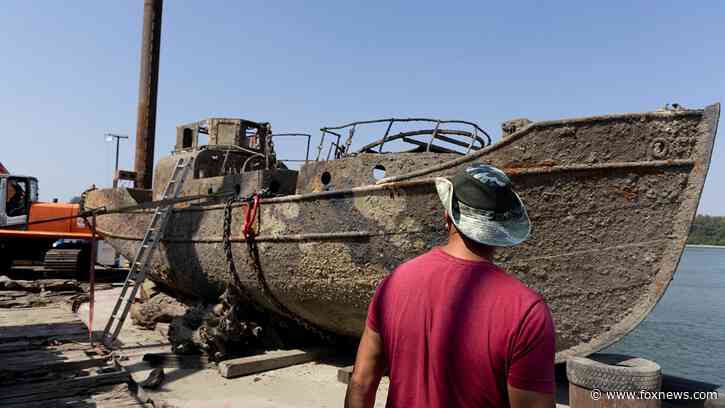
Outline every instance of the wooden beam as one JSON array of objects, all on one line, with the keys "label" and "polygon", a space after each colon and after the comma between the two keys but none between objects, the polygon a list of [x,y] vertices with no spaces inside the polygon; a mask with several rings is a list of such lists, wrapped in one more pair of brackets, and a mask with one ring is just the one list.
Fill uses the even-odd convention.
[{"label": "wooden beam", "polygon": [[233,378],[276,369],[309,362],[317,359],[324,353],[319,348],[312,350],[281,350],[269,352],[264,354],[228,360],[219,363],[218,368],[221,375],[226,378]]},{"label": "wooden beam", "polygon": [[11,373],[26,373],[32,371],[59,371],[80,370],[89,368],[102,366],[106,364],[105,358],[94,358],[89,356],[83,351],[65,351],[49,349],[37,350],[23,351],[4,354],[1,357],[4,363],[0,367],[0,373],[6,374]]},{"label": "wooden beam", "polygon": [[3,404],[19,404],[37,401],[44,401],[69,397],[82,394],[91,394],[95,388],[107,385],[113,385],[130,381],[129,372],[122,371],[100,372],[94,369],[91,369],[90,375],[52,381],[40,382],[34,382],[0,387],[0,393],[3,397]]},{"label": "wooden beam", "polygon": [[140,407],[144,408],[150,406],[143,403],[129,390],[128,384],[123,383],[110,386],[103,386],[93,389],[91,393],[53,399],[36,401],[28,401],[11,404],[3,404],[3,408],[46,408],[51,407],[96,408],[119,408]]},{"label": "wooden beam", "polygon": [[350,366],[343,367],[338,369],[337,376],[338,381],[345,384],[349,384],[350,382],[353,370],[354,365],[350,365]]}]

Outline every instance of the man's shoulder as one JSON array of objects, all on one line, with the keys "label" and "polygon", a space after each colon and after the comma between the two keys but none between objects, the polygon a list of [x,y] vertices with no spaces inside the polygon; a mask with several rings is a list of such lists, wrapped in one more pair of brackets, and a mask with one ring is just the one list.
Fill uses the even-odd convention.
[{"label": "man's shoulder", "polygon": [[[422,283],[427,272],[435,272],[436,276],[440,276],[444,268],[456,269],[456,265],[468,268],[473,264],[469,261],[457,260],[444,253],[438,246],[424,253],[408,260],[398,266],[391,274],[387,276],[386,280],[408,281],[412,279]],[[527,286],[516,277],[494,263],[486,263],[477,264],[475,268],[481,268],[480,272],[490,276],[489,284],[495,285],[496,289],[506,293],[506,297],[530,304],[542,301],[543,297],[535,290]]]},{"label": "man's shoulder", "polygon": [[400,264],[389,274],[383,280],[380,286],[385,286],[389,288],[394,287],[398,288],[403,287],[414,287],[418,288],[425,285],[437,274],[441,273],[443,268],[448,266],[440,257],[435,248],[408,260]]},{"label": "man's shoulder", "polygon": [[430,250],[413,258],[407,260],[399,265],[393,272],[393,274],[399,274],[404,273],[407,271],[416,271],[422,269],[426,269],[431,267],[431,265],[437,263],[441,261],[437,247]]},{"label": "man's shoulder", "polygon": [[543,301],[543,296],[537,291],[529,287],[516,277],[501,267],[495,266],[499,273],[499,285],[506,290],[506,294],[512,298],[514,298],[531,305]]}]

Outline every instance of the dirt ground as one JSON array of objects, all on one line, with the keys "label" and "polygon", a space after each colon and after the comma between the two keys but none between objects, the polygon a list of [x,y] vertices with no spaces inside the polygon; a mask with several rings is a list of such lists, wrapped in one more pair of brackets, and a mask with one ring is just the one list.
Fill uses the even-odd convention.
[{"label": "dirt ground", "polygon": [[[194,369],[164,368],[164,379],[158,388],[146,390],[139,395],[143,402],[152,402],[155,407],[269,407],[342,407],[346,386],[337,379],[339,368],[352,365],[351,350],[332,350],[333,357],[326,358],[323,362],[313,362],[233,379],[226,379],[219,374],[215,366]],[[107,282],[98,284],[95,299],[93,322],[89,322],[89,311],[87,283],[64,279],[56,279],[37,274],[35,270],[28,269],[19,275],[26,280],[14,280],[5,276],[0,276],[0,308],[26,310],[31,307],[55,305],[72,312],[76,305],[81,304],[77,311],[78,317],[98,334],[102,331],[121,290],[112,283],[114,276],[105,276]],[[130,372],[135,382],[140,383],[148,377],[152,369],[142,358],[148,353],[169,353],[171,349],[166,336],[169,324],[159,324],[155,330],[142,329],[132,324],[129,316],[119,338],[121,345],[114,353],[118,355],[118,362]],[[568,407],[568,384],[565,378],[559,375],[557,393],[557,407]],[[384,407],[389,384],[385,377],[378,391],[375,407]],[[666,401],[662,406],[673,406]]]},{"label": "dirt ground", "polygon": [[[238,407],[261,408],[322,408],[343,406],[346,385],[337,380],[337,369],[352,364],[350,360],[319,363],[313,362],[233,379],[224,379],[215,368],[192,369],[164,368],[165,378],[158,390],[148,390],[148,395],[158,405],[163,401],[171,407],[188,408],[225,408]],[[171,351],[163,333],[164,328],[162,324],[158,330],[144,330],[132,325],[129,317],[118,339],[124,344],[119,353],[129,359],[120,362],[132,375],[137,383],[147,378],[151,370],[148,364],[142,360],[144,354]],[[121,288],[97,291],[94,312],[93,331],[102,331]],[[375,407],[384,408],[387,396],[389,381],[384,377],[378,390]],[[561,384],[557,393],[559,402],[567,402],[567,384]],[[84,303],[78,311],[83,321],[88,323],[88,303]],[[557,403],[557,407],[567,407]]]},{"label": "dirt ground", "polygon": [[[342,407],[346,385],[337,381],[337,372],[340,367],[350,365],[352,361],[337,361],[328,363],[309,363],[233,379],[226,379],[220,376],[216,368],[194,369],[164,368],[165,376],[161,386],[155,390],[148,390],[148,395],[157,405],[162,401],[174,407],[213,408],[245,407],[258,408],[308,407]],[[170,347],[162,334],[163,324],[156,330],[143,330],[132,325],[129,317],[118,339],[124,344],[118,353],[128,359],[120,362],[132,375],[135,381],[142,382],[151,371],[148,363],[141,361],[145,353],[170,352]],[[93,324],[93,331],[102,331],[121,288],[96,291]],[[383,379],[377,397],[376,407],[384,407],[388,385],[387,379]],[[88,323],[88,303],[84,303],[78,311],[84,322]]]},{"label": "dirt ground", "polygon": [[[333,355],[348,355],[348,357],[331,357],[321,362],[313,362],[228,380],[221,376],[215,366],[199,369],[164,368],[164,379],[158,388],[145,390],[145,396],[152,400],[155,407],[180,408],[264,407],[269,408],[298,407],[342,407],[347,386],[337,380],[339,368],[351,365],[350,351],[337,353],[333,350]],[[167,353],[172,350],[165,335],[169,325],[159,324],[155,330],[147,330],[133,325],[129,316],[119,336],[120,348],[114,352],[119,356],[119,363],[129,371],[136,382],[140,383],[148,377],[152,369],[142,358],[148,353]],[[109,284],[99,285],[102,289],[96,291],[92,328],[97,334],[101,334],[121,290]],[[383,378],[378,391],[375,407],[384,407],[389,384],[387,378]],[[68,293],[59,292],[57,298],[52,298],[70,311],[76,291]],[[85,324],[90,326],[89,317],[89,303],[81,303],[76,313]],[[25,291],[20,300],[26,300],[38,294]],[[566,396],[566,384],[561,384],[560,395]],[[88,295],[81,290],[82,297],[77,301],[84,302]],[[6,289],[0,293],[9,293]],[[28,307],[23,304],[17,307]]]}]

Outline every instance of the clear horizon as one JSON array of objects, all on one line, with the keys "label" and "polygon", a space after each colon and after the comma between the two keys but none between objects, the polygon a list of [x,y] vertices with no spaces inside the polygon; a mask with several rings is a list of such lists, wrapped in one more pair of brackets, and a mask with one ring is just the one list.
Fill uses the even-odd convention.
[{"label": "clear horizon", "polygon": [[[443,5],[433,2],[399,3],[382,2],[301,4],[289,2],[243,4],[231,1],[211,1],[201,4],[166,1],[163,18],[156,146],[156,159],[172,149],[177,125],[216,115],[271,122],[275,132],[306,132],[318,137],[320,127],[367,119],[420,116],[474,120],[498,139],[501,122],[521,116],[536,121],[625,112],[652,111],[674,102],[693,109],[723,101],[725,63],[722,21],[725,16],[725,4],[699,4],[642,2],[635,4],[485,4],[470,2]],[[68,4],[7,1],[0,22],[6,34],[0,38],[0,47],[8,57],[0,67],[0,117],[7,126],[0,160],[12,173],[37,176],[42,200],[69,199],[91,185],[108,186],[111,182],[115,144],[104,141],[107,132],[129,135],[130,139],[121,142],[121,169],[132,169],[135,132],[141,26],[143,1],[116,0],[101,3],[84,0]],[[725,175],[725,134],[717,139],[698,214],[725,215],[725,189],[719,188]]]}]

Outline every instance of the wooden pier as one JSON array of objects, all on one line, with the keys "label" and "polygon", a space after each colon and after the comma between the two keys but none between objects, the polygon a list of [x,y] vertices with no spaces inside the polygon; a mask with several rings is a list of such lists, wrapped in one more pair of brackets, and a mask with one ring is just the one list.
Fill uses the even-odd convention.
[{"label": "wooden pier", "polygon": [[58,406],[87,407],[146,407],[129,390],[130,375],[111,360],[110,356],[102,355],[91,346],[88,340],[88,329],[76,314],[59,306],[16,309],[0,309],[0,407],[22,407],[26,408]]}]

